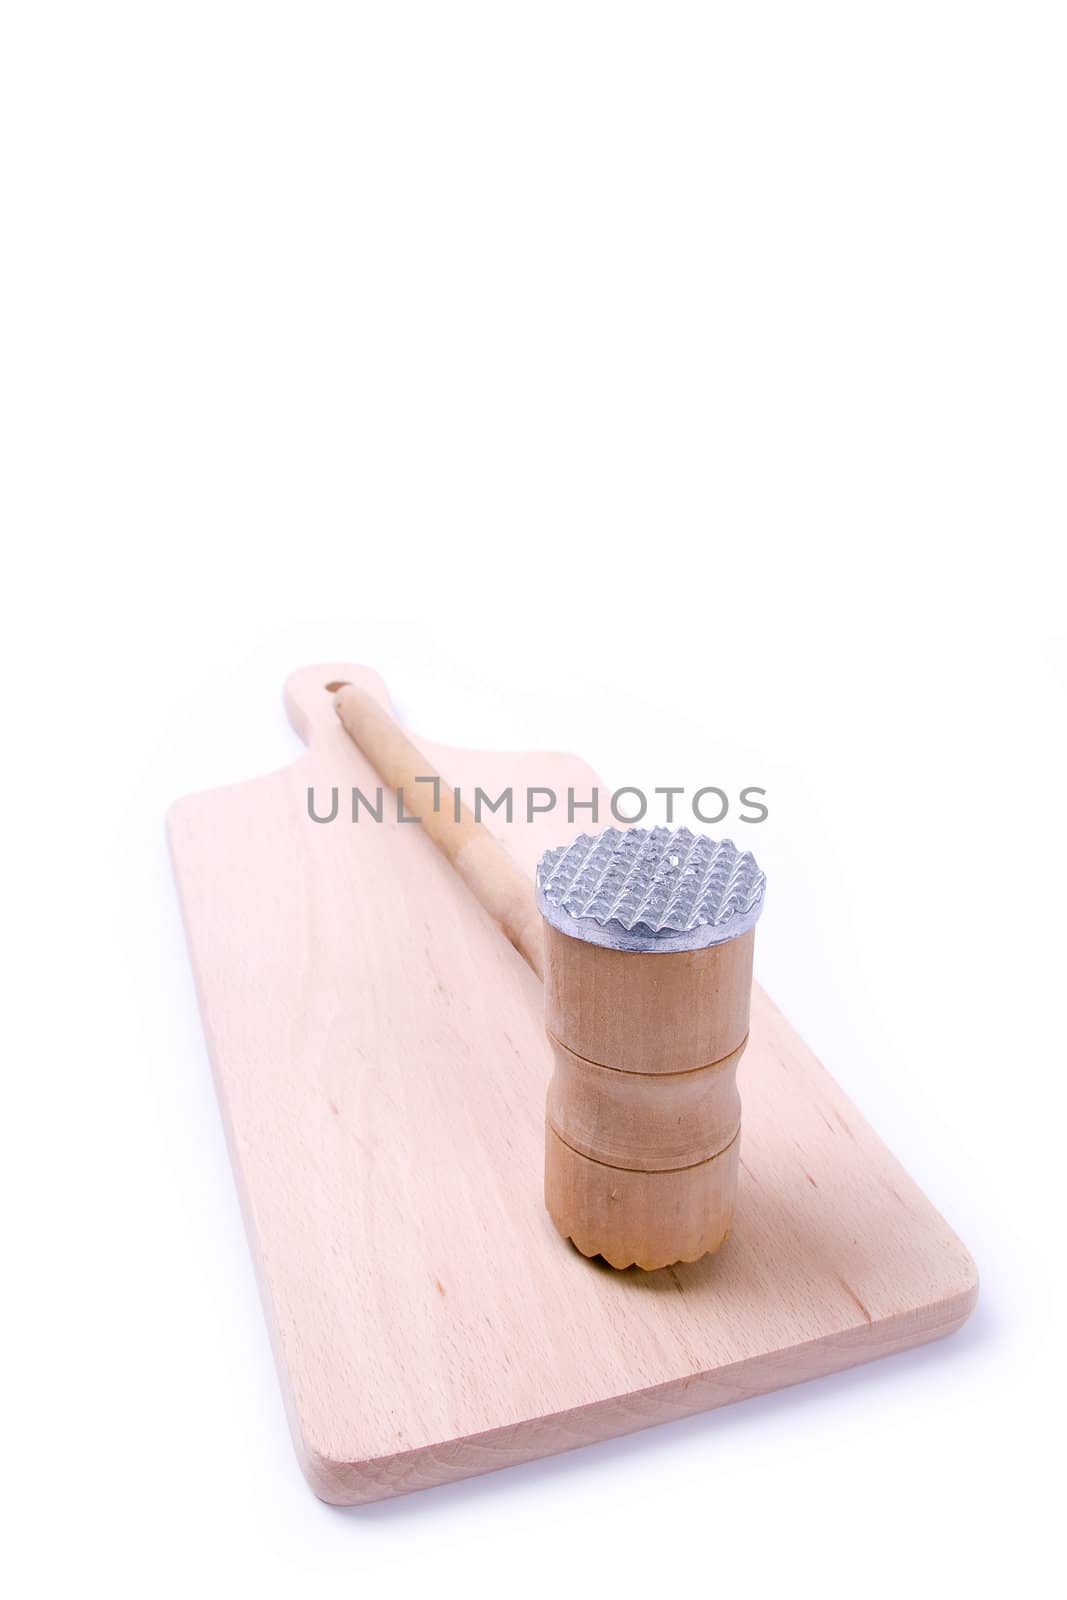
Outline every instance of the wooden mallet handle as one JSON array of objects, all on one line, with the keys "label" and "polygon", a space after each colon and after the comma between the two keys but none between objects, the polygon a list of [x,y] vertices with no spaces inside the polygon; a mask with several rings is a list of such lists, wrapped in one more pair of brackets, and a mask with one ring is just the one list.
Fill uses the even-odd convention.
[{"label": "wooden mallet handle", "polygon": [[499,842],[463,803],[458,804],[452,789],[388,713],[369,693],[351,684],[339,686],[333,703],[344,729],[372,763],[385,784],[400,795],[407,815],[418,817],[424,829],[539,978],[543,976],[543,937],[541,920],[531,886]]}]

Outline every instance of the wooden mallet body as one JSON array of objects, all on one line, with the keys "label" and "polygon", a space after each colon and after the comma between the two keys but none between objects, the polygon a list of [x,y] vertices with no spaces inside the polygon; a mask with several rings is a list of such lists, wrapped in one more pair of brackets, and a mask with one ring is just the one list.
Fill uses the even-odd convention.
[{"label": "wooden mallet body", "polygon": [[751,856],[686,829],[607,830],[545,855],[538,868],[537,897],[545,922],[546,1026],[556,1062],[547,1104],[545,1202],[558,1229],[586,1255],[600,1255],[614,1266],[652,1269],[698,1258],[721,1247],[731,1226],[738,1168],[741,1108],[735,1077],[748,1035],[755,919],[762,908],[763,878]]}]

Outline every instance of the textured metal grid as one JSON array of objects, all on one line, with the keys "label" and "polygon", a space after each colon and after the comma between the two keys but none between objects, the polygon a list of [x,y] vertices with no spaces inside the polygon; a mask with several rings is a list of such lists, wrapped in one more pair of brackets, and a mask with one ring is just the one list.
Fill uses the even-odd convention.
[{"label": "textured metal grid", "polygon": [[763,908],[765,877],[750,852],[739,850],[731,840],[716,841],[686,828],[609,828],[597,835],[582,834],[568,845],[547,851],[539,862],[535,880],[538,904],[544,917],[560,931],[593,943],[624,950],[657,951],[696,949],[737,937],[753,927]]}]

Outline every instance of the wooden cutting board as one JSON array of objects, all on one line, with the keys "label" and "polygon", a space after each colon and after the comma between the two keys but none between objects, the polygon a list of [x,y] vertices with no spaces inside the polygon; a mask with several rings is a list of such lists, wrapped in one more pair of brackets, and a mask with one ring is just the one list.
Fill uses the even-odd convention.
[{"label": "wooden cutting board", "polygon": [[[542,1204],[544,1097],[551,1069],[539,982],[416,825],[398,824],[386,794],[385,821],[350,821],[353,784],[373,800],[379,779],[338,723],[326,683],[356,681],[389,703],[378,674],[346,663],[300,670],[285,686],[289,717],[309,748],[290,769],[176,802],[169,816],[170,840],[210,1056],[298,1455],[314,1491],[330,1503],[363,1503],[546,1455],[792,1384],[933,1339],[961,1326],[977,1298],[976,1268],[960,1242],[763,993],[754,992],[750,1043],[738,1076],[744,1103],[741,1180],[733,1235],[720,1255],[655,1273],[618,1272],[582,1257],[555,1233]],[[582,761],[564,754],[468,752],[417,739],[426,756],[463,795],[540,785],[587,795],[596,778]],[[501,813],[486,818],[523,868],[576,832],[554,815],[506,824]],[[339,788],[339,816],[327,825],[309,819],[308,786],[321,813]]]}]

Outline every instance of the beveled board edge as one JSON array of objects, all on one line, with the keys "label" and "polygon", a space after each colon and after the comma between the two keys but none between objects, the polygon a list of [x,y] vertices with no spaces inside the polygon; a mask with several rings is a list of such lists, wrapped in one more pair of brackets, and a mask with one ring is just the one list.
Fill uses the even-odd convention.
[{"label": "beveled board edge", "polygon": [[301,1466],[311,1487],[321,1500],[339,1506],[363,1505],[533,1461],[706,1412],[826,1376],[948,1336],[964,1324],[978,1300],[977,1270],[971,1285],[955,1295],[872,1324],[859,1321],[853,1329],[568,1411],[431,1446],[363,1461],[336,1461],[298,1443]]}]

